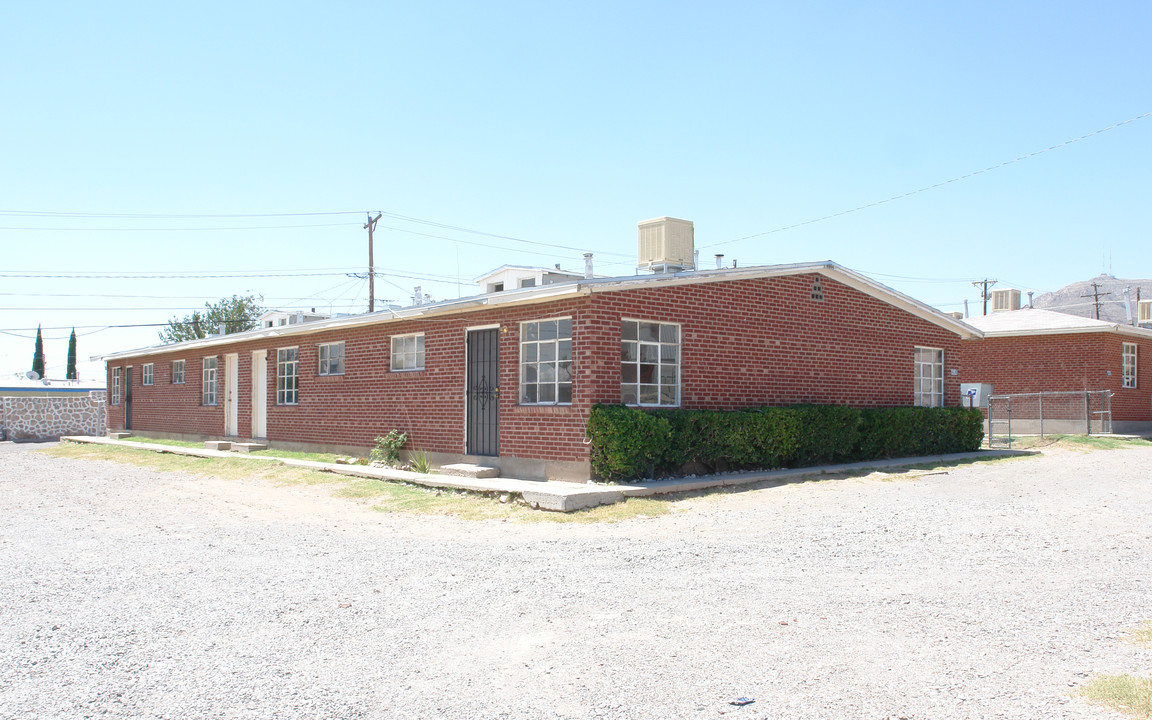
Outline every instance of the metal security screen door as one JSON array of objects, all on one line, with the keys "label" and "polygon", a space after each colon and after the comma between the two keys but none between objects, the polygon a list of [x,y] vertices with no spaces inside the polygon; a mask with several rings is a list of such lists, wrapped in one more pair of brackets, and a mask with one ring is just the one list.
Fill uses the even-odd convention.
[{"label": "metal security screen door", "polygon": [[469,330],[466,337],[467,370],[466,378],[466,453],[471,455],[498,456],[498,400],[499,396],[498,379],[498,329]]},{"label": "metal security screen door", "polygon": [[124,406],[124,430],[132,430],[132,398],[133,376],[133,366],[127,366],[125,373]]}]

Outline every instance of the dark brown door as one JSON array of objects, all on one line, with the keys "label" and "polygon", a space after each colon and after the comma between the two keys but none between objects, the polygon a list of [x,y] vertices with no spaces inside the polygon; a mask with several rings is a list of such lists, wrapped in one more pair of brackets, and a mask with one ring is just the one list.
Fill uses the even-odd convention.
[{"label": "dark brown door", "polygon": [[499,333],[497,329],[468,331],[466,338],[467,367],[466,376],[466,453],[471,455],[498,456],[499,393],[498,378]]}]

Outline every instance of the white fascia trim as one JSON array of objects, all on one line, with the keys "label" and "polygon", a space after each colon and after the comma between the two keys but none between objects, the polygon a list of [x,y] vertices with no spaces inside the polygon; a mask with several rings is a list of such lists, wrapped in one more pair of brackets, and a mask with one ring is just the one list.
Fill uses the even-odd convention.
[{"label": "white fascia trim", "polygon": [[1152,340],[1152,330],[1124,325],[1110,324],[1108,325],[1059,328],[1027,329],[992,331],[985,331],[984,336],[988,338],[1005,337],[1020,337],[1046,335],[1080,334],[1091,333],[1115,333],[1147,340]]}]

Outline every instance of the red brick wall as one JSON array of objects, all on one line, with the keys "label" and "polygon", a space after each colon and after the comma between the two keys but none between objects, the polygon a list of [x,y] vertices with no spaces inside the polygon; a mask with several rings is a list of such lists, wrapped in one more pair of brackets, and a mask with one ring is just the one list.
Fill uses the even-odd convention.
[{"label": "red brick wall", "polygon": [[[465,333],[468,327],[500,325],[500,456],[586,462],[589,448],[583,443],[589,408],[596,403],[619,403],[621,318],[681,323],[681,407],[722,409],[805,402],[866,406],[909,405],[913,403],[914,347],[920,345],[944,349],[946,405],[958,404],[958,378],[948,371],[959,368],[961,342],[955,334],[822,276],[823,302],[811,300],[814,275],[591,293],[544,304],[477,311],[459,315],[382,323],[305,335],[246,341],[210,349],[162,352],[109,366],[135,365],[133,423],[135,430],[223,436],[226,353],[238,352],[238,431],[243,438],[251,435],[251,351],[268,349],[268,438],[273,440],[371,447],[376,436],[396,427],[409,433],[409,448],[464,454]],[[519,322],[555,317],[573,318],[573,402],[571,406],[519,406]],[[299,347],[299,404],[276,406],[276,349]],[[425,370],[390,372],[390,336],[425,332]],[[345,375],[318,376],[317,344],[345,341]],[[202,357],[218,356],[218,404],[207,408],[200,404]],[[140,387],[140,366],[144,358],[155,363],[155,385]],[[186,360],[186,385],[171,385],[171,360]],[[123,428],[123,402],[109,408],[109,429]]]},{"label": "red brick wall", "polygon": [[[993,337],[963,343],[964,366],[961,372],[962,382],[991,383],[996,394],[1056,391],[1109,390],[1114,393],[1111,406],[1113,421],[1152,421],[1152,342],[1108,332],[1091,332],[1019,337]],[[1126,342],[1137,343],[1137,388],[1122,388],[1122,346]]]}]

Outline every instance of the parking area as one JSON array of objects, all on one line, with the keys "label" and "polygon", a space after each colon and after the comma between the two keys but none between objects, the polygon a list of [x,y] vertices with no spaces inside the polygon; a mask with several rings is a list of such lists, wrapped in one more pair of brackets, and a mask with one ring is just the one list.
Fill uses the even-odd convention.
[{"label": "parking area", "polygon": [[[0,718],[115,717],[150,718],[1106,718],[1115,716],[1072,695],[1092,673],[1152,673],[1150,651],[1123,641],[1123,631],[1152,617],[1152,448],[1081,452],[1063,450],[1032,458],[787,484],[674,500],[674,513],[613,523],[465,521],[450,517],[383,514],[318,487],[231,480],[45,455],[35,446],[0,443]],[[727,703],[741,695],[757,701],[739,709]]]}]

